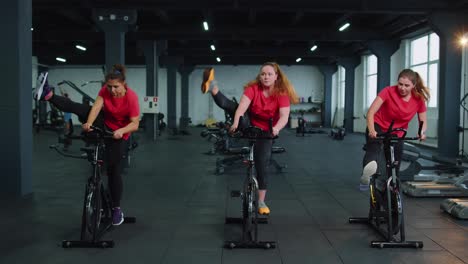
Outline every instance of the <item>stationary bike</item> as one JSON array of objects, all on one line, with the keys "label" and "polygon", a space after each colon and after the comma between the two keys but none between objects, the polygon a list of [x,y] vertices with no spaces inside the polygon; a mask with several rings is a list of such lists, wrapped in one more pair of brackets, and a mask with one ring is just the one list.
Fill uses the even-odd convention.
[{"label": "stationary bike", "polygon": [[[80,240],[66,240],[62,241],[62,247],[67,248],[79,247],[82,248],[91,248],[95,247],[104,248],[110,248],[114,247],[114,240],[101,240],[101,238],[108,229],[112,227],[112,208],[110,195],[104,186],[101,176],[104,159],[105,139],[112,139],[113,132],[103,130],[98,127],[92,126],[93,131],[87,133],[83,136],[66,135],[67,139],[81,139],[94,147],[81,148],[87,155],[76,155],[65,153],[56,145],[51,145],[50,148],[54,149],[60,154],[66,157],[86,159],[91,163],[93,173],[89,177],[85,186],[84,202],[83,206],[81,230],[81,235]],[[136,219],[133,217],[124,217],[124,223],[135,223]]]},{"label": "stationary bike", "polygon": [[257,127],[251,126],[233,134],[233,137],[244,138],[249,139],[249,152],[245,162],[248,166],[247,171],[247,175],[244,181],[242,192],[238,191],[231,191],[231,197],[241,197],[242,201],[242,218],[226,218],[225,222],[226,224],[241,223],[243,227],[242,241],[225,241],[225,247],[230,249],[239,248],[258,248],[271,249],[276,247],[276,241],[258,241],[258,223],[268,223],[267,218],[258,218],[258,196],[258,183],[256,178],[254,175],[254,147],[257,139],[273,139],[278,137],[273,137],[271,132],[266,132]]},{"label": "stationary bike", "polygon": [[[370,207],[368,217],[353,217],[349,218],[349,223],[363,223],[368,224],[378,231],[384,239],[383,241],[371,241],[371,247],[382,248],[423,248],[423,241],[406,241],[404,219],[403,204],[400,186],[400,181],[397,174],[398,165],[395,160],[394,151],[394,146],[398,141],[413,140],[418,140],[420,137],[406,137],[407,130],[400,128],[393,129],[393,120],[387,132],[378,135],[376,139],[383,141],[383,149],[385,156],[386,179],[380,179],[380,172],[373,175],[370,180]],[[420,136],[423,123],[421,121],[419,125],[418,135]],[[403,136],[399,137],[393,133],[399,131],[403,132]],[[381,158],[378,162],[378,172],[383,164]]]}]

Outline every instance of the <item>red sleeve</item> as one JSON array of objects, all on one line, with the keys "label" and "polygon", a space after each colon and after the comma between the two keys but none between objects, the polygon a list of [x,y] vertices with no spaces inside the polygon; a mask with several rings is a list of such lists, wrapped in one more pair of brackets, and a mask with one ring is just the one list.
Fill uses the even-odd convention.
[{"label": "red sleeve", "polygon": [[423,113],[427,111],[427,107],[425,101],[426,100],[421,99],[419,103],[419,108],[417,112],[419,113]]},{"label": "red sleeve", "polygon": [[290,105],[290,103],[289,96],[285,95],[281,95],[280,97],[279,95],[278,103],[280,108],[285,107],[289,107]]},{"label": "red sleeve", "polygon": [[387,87],[385,88],[381,91],[379,92],[378,96],[384,101],[386,101],[389,97],[389,95],[391,87]]},{"label": "red sleeve", "polygon": [[132,90],[129,89],[129,113],[130,117],[139,117],[140,113],[138,97],[136,93]]},{"label": "red sleeve", "polygon": [[107,98],[109,96],[109,92],[106,86],[104,85],[100,90],[98,94],[98,96],[99,96],[103,98]]},{"label": "red sleeve", "polygon": [[244,90],[244,95],[245,95],[252,101],[254,99],[255,95],[254,87],[252,86],[249,87]]}]

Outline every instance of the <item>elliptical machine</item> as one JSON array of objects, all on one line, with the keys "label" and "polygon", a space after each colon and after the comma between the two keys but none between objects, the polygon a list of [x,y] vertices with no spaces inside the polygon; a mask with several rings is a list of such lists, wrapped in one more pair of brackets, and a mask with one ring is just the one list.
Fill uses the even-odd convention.
[{"label": "elliptical machine", "polygon": [[[383,152],[380,159],[378,161],[378,172],[370,178],[370,207],[368,217],[353,217],[349,218],[349,223],[362,223],[371,225],[385,239],[380,241],[372,241],[370,245],[377,248],[423,248],[423,241],[406,241],[404,219],[403,204],[400,186],[400,181],[397,174],[398,165],[395,160],[394,151],[394,146],[398,141],[405,140],[419,140],[419,137],[406,138],[407,131],[402,128],[393,129],[393,120],[387,132],[378,135],[376,139],[383,141]],[[379,171],[385,167],[386,179],[381,179]],[[399,131],[403,132],[403,137],[398,137],[393,133]],[[418,134],[420,137],[423,122],[420,122],[419,127]],[[385,160],[382,155],[385,154]]]}]

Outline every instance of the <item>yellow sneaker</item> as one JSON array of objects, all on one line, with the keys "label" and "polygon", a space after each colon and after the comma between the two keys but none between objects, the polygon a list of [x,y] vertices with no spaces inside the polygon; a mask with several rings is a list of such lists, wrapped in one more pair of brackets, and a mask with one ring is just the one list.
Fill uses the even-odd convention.
[{"label": "yellow sneaker", "polygon": [[258,213],[261,215],[268,215],[270,214],[270,210],[267,205],[263,202],[259,202]]},{"label": "yellow sneaker", "polygon": [[201,90],[203,94],[206,94],[209,90],[210,83],[214,80],[214,69],[211,67],[207,68],[206,68],[203,73],[203,81],[201,85]]}]

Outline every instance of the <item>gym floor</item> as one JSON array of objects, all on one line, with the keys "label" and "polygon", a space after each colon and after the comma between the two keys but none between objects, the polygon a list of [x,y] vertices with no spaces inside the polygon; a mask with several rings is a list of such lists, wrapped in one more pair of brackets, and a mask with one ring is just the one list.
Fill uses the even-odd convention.
[{"label": "gym floor", "polygon": [[[239,190],[246,172],[240,163],[233,169],[227,169],[223,175],[214,175],[216,156],[206,155],[212,144],[199,136],[201,129],[193,127],[191,136],[163,136],[155,143],[140,138],[134,161],[124,176],[125,187],[122,208],[125,215],[137,217],[137,224],[114,227],[104,238],[115,240],[114,249],[64,249],[60,247],[61,240],[79,238],[80,222],[84,184],[90,170],[86,161],[63,158],[47,147],[58,141],[54,132],[46,131],[34,135],[33,158],[33,196],[21,201],[0,200],[2,211],[0,222],[2,238],[0,242],[0,263],[140,263],[302,263],[459,263],[468,263],[468,221],[456,220],[440,211],[439,205],[443,198],[405,198],[407,240],[423,240],[424,249],[375,249],[369,247],[370,240],[379,239],[379,235],[365,225],[348,224],[348,216],[366,216],[368,208],[368,193],[358,191],[358,183],[363,152],[361,148],[365,137],[361,134],[350,134],[342,141],[331,140],[326,134],[315,134],[300,138],[291,131],[283,131],[276,145],[285,147],[287,152],[273,156],[277,161],[288,165],[284,174],[272,171],[267,200],[271,210],[270,224],[260,226],[260,240],[276,240],[277,248],[269,250],[259,249],[226,249],[222,247],[225,240],[235,240],[241,236],[241,226],[224,225],[225,216],[240,217],[240,198],[229,198],[230,190]],[[75,142],[70,151],[79,149],[81,142]]]}]

